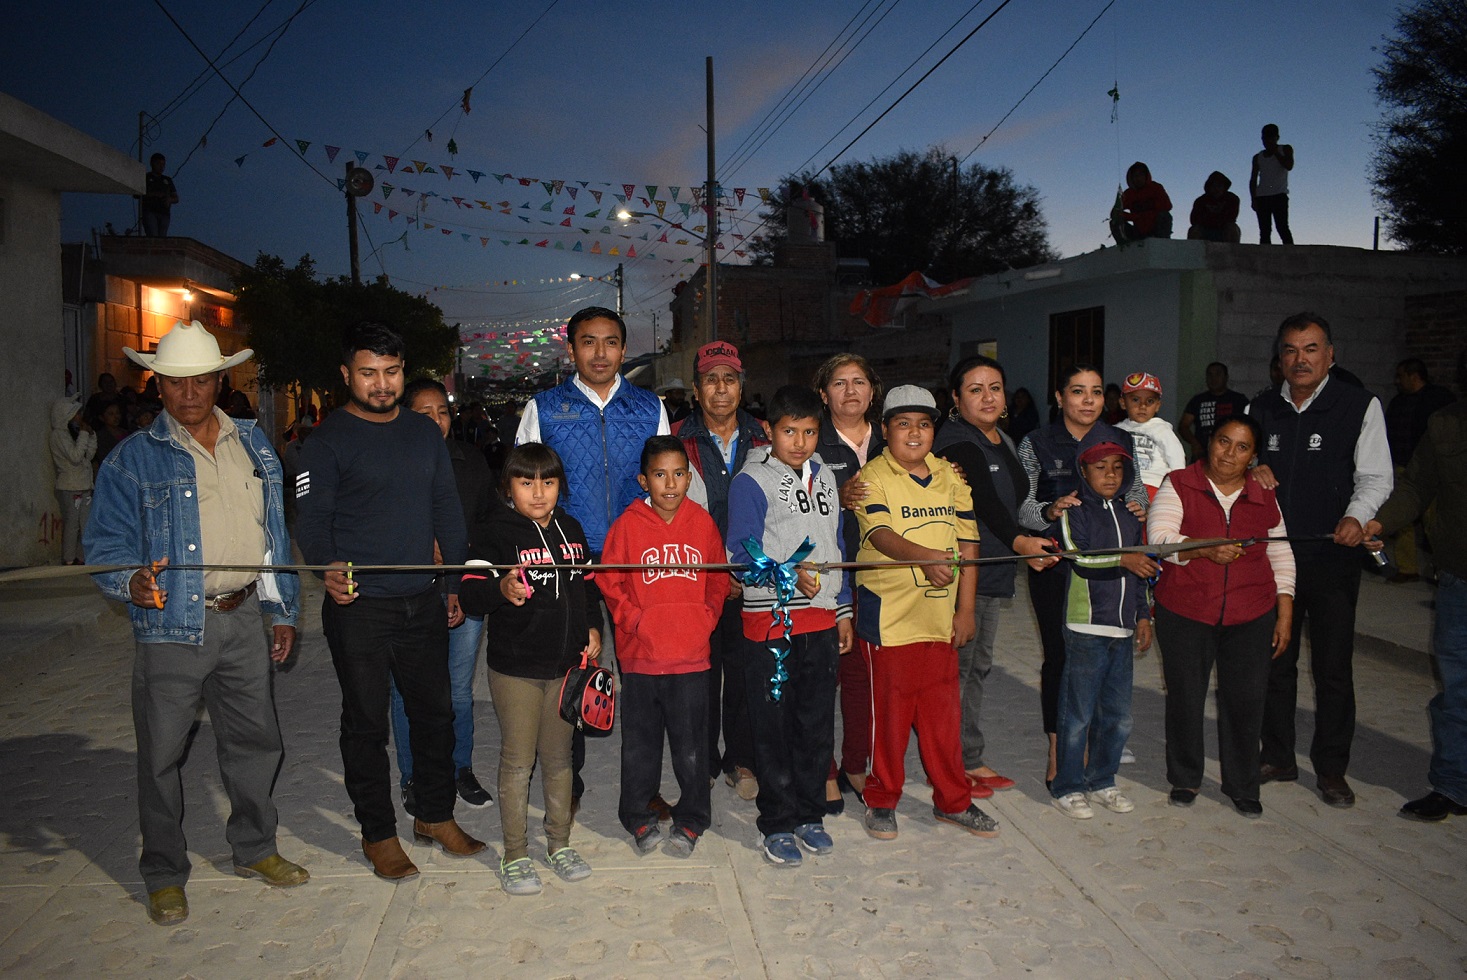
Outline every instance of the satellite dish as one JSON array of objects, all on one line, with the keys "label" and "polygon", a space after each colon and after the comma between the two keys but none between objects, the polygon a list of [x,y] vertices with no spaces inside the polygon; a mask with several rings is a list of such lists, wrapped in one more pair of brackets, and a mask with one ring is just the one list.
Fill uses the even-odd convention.
[{"label": "satellite dish", "polygon": [[346,178],[346,189],[349,194],[355,197],[362,197],[370,194],[374,186],[374,179],[370,171],[361,167],[353,167],[348,172]]}]

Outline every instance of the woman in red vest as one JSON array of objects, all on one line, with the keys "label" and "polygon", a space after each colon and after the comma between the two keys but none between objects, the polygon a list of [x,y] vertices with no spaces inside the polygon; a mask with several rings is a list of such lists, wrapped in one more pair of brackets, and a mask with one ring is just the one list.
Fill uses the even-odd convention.
[{"label": "woman in red vest", "polygon": [[[1228,544],[1184,550],[1166,559],[1155,591],[1157,634],[1161,641],[1166,694],[1166,755],[1171,805],[1191,806],[1197,797],[1204,766],[1203,715],[1214,662],[1219,676],[1217,701],[1222,791],[1245,817],[1259,817],[1259,744],[1271,660],[1287,647],[1291,628],[1295,567],[1289,543],[1247,546]],[[1205,458],[1170,473],[1161,484],[1148,516],[1148,541],[1162,545],[1193,540],[1283,537],[1287,531],[1273,491],[1262,487],[1248,472],[1263,436],[1257,422],[1246,415],[1230,417],[1213,432]]]}]

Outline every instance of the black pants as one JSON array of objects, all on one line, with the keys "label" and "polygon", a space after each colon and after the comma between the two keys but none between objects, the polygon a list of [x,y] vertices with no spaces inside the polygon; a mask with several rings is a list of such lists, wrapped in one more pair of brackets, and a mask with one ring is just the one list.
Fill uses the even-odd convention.
[{"label": "black pants", "polygon": [[418,814],[425,822],[440,822],[452,818],[455,794],[452,760],[454,738],[447,651],[448,645],[447,613],[436,587],[414,596],[382,598],[361,596],[344,607],[327,597],[323,603],[322,623],[342,692],[340,743],[346,787],[366,842],[382,841],[396,834],[396,809],[391,797],[390,767],[386,748],[389,734],[389,677],[401,693],[409,723]]},{"label": "black pants", "polygon": [[1041,705],[1044,733],[1051,734],[1056,732],[1061,679],[1065,662],[1065,647],[1064,628],[1068,570],[1063,563],[1043,572],[1029,571],[1029,595],[1038,625],[1043,653],[1041,672]]},{"label": "black pants", "polygon": [[1289,224],[1288,194],[1260,196],[1254,198],[1255,207],[1260,233],[1260,244],[1271,244],[1271,225],[1276,225],[1282,243],[1292,245],[1293,239]]},{"label": "black pants", "polygon": [[1232,799],[1259,799],[1258,748],[1269,679],[1275,612],[1271,612],[1250,622],[1228,626],[1208,625],[1156,606],[1157,632],[1166,687],[1165,718],[1167,778],[1172,787],[1195,790],[1200,787],[1205,763],[1204,714],[1214,662],[1217,670],[1217,720],[1222,792]]},{"label": "black pants", "polygon": [[743,672],[752,732],[755,767],[759,782],[757,827],[763,835],[790,832],[798,825],[822,822],[825,815],[825,783],[833,751],[834,712],[839,646],[836,628],[794,635],[785,665],[789,675],[778,702],[770,699],[769,681],[775,670],[775,659],[767,643],[744,639],[740,647],[744,657]]},{"label": "black pants", "polygon": [[[740,650],[743,639],[742,629],[741,600],[732,600],[725,603],[723,612],[710,637],[710,669],[708,673],[707,728],[707,759],[710,777],[733,771],[738,767],[754,769],[752,741]],[[721,730],[724,749],[719,750]]]},{"label": "black pants", "polygon": [[1301,634],[1307,620],[1309,632],[1311,672],[1315,690],[1315,731],[1309,754],[1316,776],[1344,776],[1348,768],[1356,715],[1352,665],[1355,619],[1362,569],[1353,556],[1342,560],[1298,562],[1291,643],[1281,656],[1272,662],[1264,717],[1261,762],[1282,768],[1295,765],[1295,719]]},{"label": "black pants", "polygon": [[708,779],[709,764],[706,755],[709,714],[709,682],[705,672],[659,675],[625,672],[621,678],[621,787],[618,817],[629,834],[657,820],[647,803],[660,791],[664,737],[665,733],[680,793],[678,801],[672,808],[673,825],[701,835],[711,823],[711,792]]}]

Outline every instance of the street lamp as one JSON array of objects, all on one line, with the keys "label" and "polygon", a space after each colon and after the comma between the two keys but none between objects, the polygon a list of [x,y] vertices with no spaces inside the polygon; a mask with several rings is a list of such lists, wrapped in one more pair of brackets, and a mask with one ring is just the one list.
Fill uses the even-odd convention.
[{"label": "street lamp", "polygon": [[568,278],[573,280],[590,279],[605,280],[614,283],[617,289],[617,312],[619,316],[625,316],[624,307],[624,269],[622,263],[618,263],[611,277],[599,277],[587,276],[573,271]]},{"label": "street lamp", "polygon": [[617,211],[615,217],[624,222],[645,218],[661,221],[674,228],[699,240],[705,247],[707,254],[707,267],[705,289],[707,308],[706,315],[710,333],[709,340],[716,340],[718,336],[716,317],[716,291],[717,287],[716,274],[717,257],[716,252],[716,242],[718,231],[718,217],[715,207],[708,207],[707,212],[710,223],[710,235],[704,235],[686,227],[680,223],[667,220],[663,215],[634,211],[624,208]]}]

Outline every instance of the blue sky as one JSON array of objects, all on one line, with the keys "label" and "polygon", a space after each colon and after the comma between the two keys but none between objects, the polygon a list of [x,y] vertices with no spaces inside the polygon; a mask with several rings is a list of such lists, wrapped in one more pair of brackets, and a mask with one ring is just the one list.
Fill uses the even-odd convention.
[{"label": "blue sky", "polygon": [[[406,213],[364,210],[363,272],[430,296],[452,321],[500,320],[525,326],[594,303],[615,305],[610,284],[560,281],[571,274],[608,275],[618,258],[570,251],[574,242],[628,245],[587,218],[583,194],[571,230],[558,227],[569,195],[494,181],[496,172],[602,188],[628,183],[680,188],[683,203],[704,175],[704,57],[715,57],[719,178],[726,190],[749,189],[734,229],[748,234],[757,224],[754,192],[800,166],[819,167],[1002,1],[830,0],[603,4],[585,0],[400,4],[319,0],[271,1],[225,60],[303,8],[242,91],[283,138],[312,142],[305,154],[330,181],[295,159],[242,104],[229,106],[201,148],[193,149],[231,95],[215,77],[175,111],[163,110],[206,65],[154,2],[65,3],[65,13],[12,19],[0,42],[4,91],[124,151],[135,153],[139,110],[162,117],[145,150],[165,152],[181,193],[172,228],[249,262],[262,250],[293,260],[308,252],[326,274],[347,271],[343,203],[332,182],[353,150],[454,166],[455,177],[377,173],[404,200],[403,187],[511,204],[512,216],[431,199],[420,219],[441,227],[404,233]],[[1274,121],[1297,151],[1290,198],[1297,241],[1370,248],[1374,209],[1367,178],[1372,127],[1379,118],[1370,72],[1381,37],[1393,28],[1394,6],[1375,0],[1339,0],[1329,5],[1185,0],[1116,0],[1087,36],[969,161],[1004,166],[1040,192],[1053,244],[1066,256],[1098,248],[1116,185],[1130,162],[1143,159],[1172,195],[1180,226],[1207,173],[1220,168],[1245,198],[1244,240],[1254,240],[1245,184],[1261,124]],[[840,159],[863,159],[936,144],[965,157],[1103,9],[1107,0],[1013,0]],[[653,311],[667,329],[670,292],[697,249],[635,241],[640,258],[625,259],[633,353],[650,348]],[[852,23],[871,33],[754,154],[741,152],[758,124],[831,43]],[[259,8],[198,0],[162,0],[204,50],[215,55]],[[120,229],[133,220],[130,201],[69,194],[64,204],[63,238],[80,241],[108,220]],[[223,69],[237,85],[246,77],[268,40]],[[461,92],[504,56],[475,87],[468,116],[456,108]],[[528,236],[565,249],[499,244]],[[324,161],[326,144],[343,147],[333,166]],[[1112,123],[1111,87],[1121,94]]]}]

